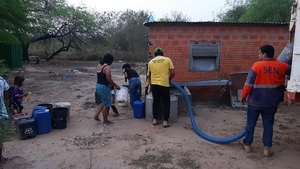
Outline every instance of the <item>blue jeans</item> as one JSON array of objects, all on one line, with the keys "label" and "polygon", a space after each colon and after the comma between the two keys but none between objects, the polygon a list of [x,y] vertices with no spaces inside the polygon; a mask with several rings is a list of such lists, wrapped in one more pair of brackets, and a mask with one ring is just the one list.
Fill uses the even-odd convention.
[{"label": "blue jeans", "polygon": [[256,124],[260,114],[261,114],[262,118],[263,128],[263,136],[262,140],[264,147],[272,147],[273,129],[274,121],[274,117],[277,110],[277,105],[272,107],[266,108],[261,108],[248,105],[247,116],[247,120],[245,136],[244,141],[243,139],[244,144],[250,146],[253,142],[253,137]]},{"label": "blue jeans", "polygon": [[141,83],[140,78],[136,77],[132,77],[134,78],[129,79],[129,86],[130,102],[130,103],[133,108],[133,103],[138,100],[140,100],[141,94]]}]

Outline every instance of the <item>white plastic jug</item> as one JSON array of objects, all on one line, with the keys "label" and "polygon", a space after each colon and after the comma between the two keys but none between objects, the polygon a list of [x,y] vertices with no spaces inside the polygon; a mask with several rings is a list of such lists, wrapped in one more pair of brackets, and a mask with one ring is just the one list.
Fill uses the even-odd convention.
[{"label": "white plastic jug", "polygon": [[116,90],[116,101],[119,106],[123,106],[127,105],[129,96],[129,89],[127,87],[123,86],[122,86],[121,85],[120,90]]}]

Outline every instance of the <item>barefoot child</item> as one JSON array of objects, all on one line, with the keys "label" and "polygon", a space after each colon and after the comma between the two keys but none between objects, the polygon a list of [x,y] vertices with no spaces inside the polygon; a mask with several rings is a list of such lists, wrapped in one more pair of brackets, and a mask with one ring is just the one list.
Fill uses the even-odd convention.
[{"label": "barefoot child", "polygon": [[23,99],[27,99],[25,98],[30,94],[28,93],[24,93],[23,88],[25,78],[20,76],[16,76],[14,80],[14,86],[15,84],[13,91],[12,89],[11,99],[11,103],[13,107],[13,112],[14,114],[18,114],[22,113],[23,107],[22,105]]}]

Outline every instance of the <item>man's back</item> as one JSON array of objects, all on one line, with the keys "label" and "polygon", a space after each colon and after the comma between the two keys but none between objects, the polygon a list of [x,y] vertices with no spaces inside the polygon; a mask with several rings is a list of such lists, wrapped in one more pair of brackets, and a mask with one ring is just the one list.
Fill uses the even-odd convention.
[{"label": "man's back", "polygon": [[170,69],[174,69],[173,63],[172,63],[171,59],[163,56],[156,56],[156,57],[152,59],[149,63],[148,68],[150,73],[151,79],[151,84],[163,86],[167,87],[171,86],[169,84],[169,74]]},{"label": "man's back", "polygon": [[[270,107],[278,104],[282,99],[284,90],[285,76],[289,67],[286,63],[278,61],[274,59],[267,59],[255,63],[252,67],[247,78],[246,83],[249,87],[244,89],[243,93],[249,92],[248,103],[251,105],[261,107]],[[251,88],[250,90],[250,86],[252,86]]]}]

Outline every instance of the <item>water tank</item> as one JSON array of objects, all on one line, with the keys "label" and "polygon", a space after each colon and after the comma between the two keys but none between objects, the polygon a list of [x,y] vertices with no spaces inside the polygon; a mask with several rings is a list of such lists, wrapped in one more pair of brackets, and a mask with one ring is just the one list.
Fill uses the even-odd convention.
[{"label": "water tank", "polygon": [[[174,94],[170,94],[170,111],[169,122],[171,123],[175,123],[179,120],[177,119],[178,113],[178,97]],[[153,97],[151,91],[146,97],[145,106],[146,116],[146,120],[151,121],[152,121],[153,117],[152,111],[153,103]],[[161,103],[159,110],[159,121],[163,121],[163,104],[161,100],[160,105]]]}]

